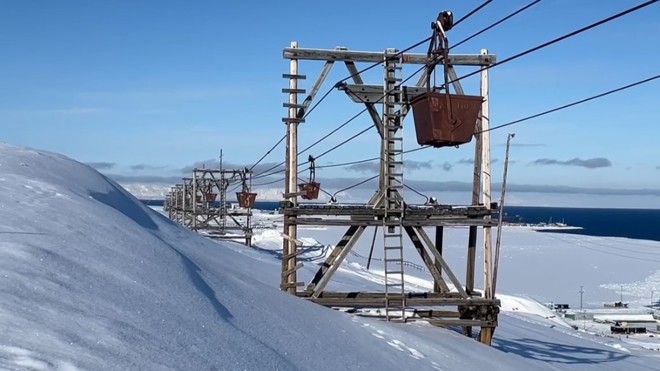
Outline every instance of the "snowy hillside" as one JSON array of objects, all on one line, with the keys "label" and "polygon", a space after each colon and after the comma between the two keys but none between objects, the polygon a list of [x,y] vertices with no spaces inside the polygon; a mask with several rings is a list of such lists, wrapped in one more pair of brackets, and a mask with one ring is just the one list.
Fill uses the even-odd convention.
[{"label": "snowy hillside", "polygon": [[[655,368],[654,359],[582,336],[569,329],[557,331],[552,323],[537,316],[504,316],[495,336],[498,347],[488,348],[453,331],[417,324],[391,324],[336,312],[293,297],[277,290],[279,266],[274,254],[229,243],[216,243],[171,223],[93,169],[60,155],[0,144],[0,291],[0,369],[19,370],[330,370],[356,369],[369,370],[527,370],[531,369],[648,370]],[[355,276],[350,284],[375,284]]]}]

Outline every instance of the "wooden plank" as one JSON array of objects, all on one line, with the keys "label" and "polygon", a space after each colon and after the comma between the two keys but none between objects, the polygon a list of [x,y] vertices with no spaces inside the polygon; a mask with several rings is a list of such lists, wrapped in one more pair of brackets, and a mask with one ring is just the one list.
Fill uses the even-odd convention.
[{"label": "wooden plank", "polygon": [[[361,84],[347,84],[340,88],[340,90],[344,90],[349,97],[355,102],[360,103],[370,104],[372,105],[376,103],[382,102],[384,89],[382,85],[367,84],[369,85]],[[410,100],[411,99],[423,93],[427,92],[427,87],[405,86],[400,88],[406,90],[406,94]]]},{"label": "wooden plank", "polygon": [[304,286],[304,282],[293,282],[295,283],[290,283],[280,284],[280,288],[283,289],[289,289],[293,288],[300,287]]},{"label": "wooden plank", "polygon": [[292,273],[302,268],[303,267],[303,263],[297,263],[295,267],[289,270],[283,272],[282,274],[283,274],[287,275]]},{"label": "wooden plank", "polygon": [[[318,298],[366,298],[385,299],[385,292],[365,292],[361,291],[355,292],[346,292],[324,291],[319,294]],[[462,298],[459,293],[453,292],[436,293],[434,292],[407,292],[405,295],[406,298],[434,299],[441,298]],[[304,298],[305,297],[310,297],[309,292],[300,292],[296,295]]]},{"label": "wooden plank", "polygon": [[[406,298],[406,307],[424,307],[447,306],[480,305],[499,305],[499,301],[483,299],[445,298]],[[365,298],[359,297],[355,298],[321,297],[316,298],[312,297],[305,297],[305,299],[324,306],[335,306],[358,307],[364,308],[371,307],[381,307],[385,305],[385,298]]]},{"label": "wooden plank", "polygon": [[[283,58],[288,59],[311,60],[338,61],[371,62],[375,63],[383,61],[385,56],[384,52],[376,52],[328,49],[292,48],[283,48]],[[495,55],[469,54],[450,54],[448,60],[449,64],[456,66],[476,66],[489,65],[495,63],[496,59]],[[427,54],[415,53],[405,53],[402,58],[404,64],[425,64],[427,59]]]},{"label": "wooden plank", "polygon": [[444,327],[457,326],[472,326],[484,328],[491,327],[497,327],[497,321],[468,320],[464,319],[428,319],[429,324],[436,326]]},{"label": "wooden plank", "polygon": [[414,314],[416,317],[427,318],[440,318],[438,317],[447,318],[459,318],[460,314],[456,311],[440,310],[415,310]]},{"label": "wooden plank", "polygon": [[292,253],[284,254],[282,255],[282,259],[288,259],[293,257],[297,257],[297,256],[302,254],[305,252],[302,250],[298,250]]},{"label": "wooden plank", "polygon": [[[498,223],[495,220],[484,221],[464,218],[466,219],[449,220],[437,219],[405,220],[402,224],[404,226],[411,226],[415,227],[420,226],[442,226],[449,227],[472,226],[494,226]],[[296,220],[294,224],[297,225],[314,225],[337,226],[357,226],[361,225],[368,226],[381,226],[383,221],[375,220],[332,219],[316,218],[311,218],[301,217]]]}]

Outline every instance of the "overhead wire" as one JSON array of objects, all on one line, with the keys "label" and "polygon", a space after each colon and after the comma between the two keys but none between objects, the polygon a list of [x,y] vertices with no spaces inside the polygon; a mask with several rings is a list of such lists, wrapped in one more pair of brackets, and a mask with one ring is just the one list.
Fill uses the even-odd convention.
[{"label": "overhead wire", "polygon": [[453,27],[454,27],[466,20],[486,6],[492,2],[492,0],[488,0],[483,3],[471,11],[455,22],[454,21]]},{"label": "overhead wire", "polygon": [[[353,73],[337,82],[325,92],[323,96],[308,110],[304,114],[302,118],[304,119],[325,100],[330,93],[344,82],[350,79],[374,68],[382,63],[379,61]],[[367,111],[366,107],[347,122],[343,123],[340,127],[335,129],[301,152],[304,152],[336,132],[362,114]],[[432,37],[428,37],[388,57],[391,60],[399,57],[405,53],[431,40]],[[481,4],[453,24],[455,26],[464,21],[482,9],[487,5],[492,2],[492,0],[488,0]],[[277,143],[249,169],[252,169],[280,144],[284,138],[283,138]],[[280,165],[277,165],[272,168],[265,170],[263,173],[267,172],[275,168]],[[474,35],[469,38],[475,37]],[[418,70],[415,74],[419,72]]]},{"label": "overhead wire", "polygon": [[429,197],[423,194],[410,186],[406,184],[403,184],[404,187],[410,190],[420,196],[424,198],[425,198],[427,203],[429,202]]},{"label": "overhead wire", "polygon": [[[330,149],[315,157],[316,158],[321,157],[335,150],[353,140],[362,135],[374,127],[373,125],[369,125],[369,126],[345,140],[336,145]],[[401,82],[393,89],[384,94],[374,103],[376,103],[383,99],[386,95],[388,93],[394,90],[412,78],[418,73],[426,67],[423,66]],[[255,175],[253,179],[273,175],[273,173],[264,176],[265,173],[283,165],[286,162],[282,162],[270,168]],[[365,108],[352,117],[341,125],[339,126],[342,127],[354,120],[369,109],[365,107]],[[310,149],[317,144],[321,142],[321,139],[312,145],[311,145],[296,154],[299,155]],[[302,166],[310,162],[309,161],[298,164],[298,167]],[[274,173],[279,173],[285,170],[283,169]]]},{"label": "overhead wire", "polygon": [[[431,40],[433,37],[428,37],[392,55],[388,56],[388,60],[396,59],[405,53]],[[460,23],[466,20],[470,17],[475,14],[487,5],[493,1],[491,0],[487,0],[468,13],[460,19],[454,23],[454,27]],[[368,66],[358,71],[339,81],[335,86],[335,87],[339,84],[348,80],[381,64],[382,62],[379,61]]]},{"label": "overhead wire", "polygon": [[618,92],[653,81],[660,78],[660,74],[623,86],[586,98],[551,109],[519,119],[502,124],[494,126],[486,130],[478,132],[477,134],[490,131],[496,130],[546,115],[552,113],[597,99]]},{"label": "overhead wire", "polygon": [[361,181],[348,187],[346,187],[335,192],[332,196],[333,199],[335,199],[337,194],[338,194],[341,192],[343,192],[359,186],[366,183],[379,177],[378,173],[377,175],[371,177]]},{"label": "overhead wire", "polygon": [[613,15],[593,23],[574,31],[568,33],[546,42],[489,65],[447,82],[451,84],[460,81],[466,78],[477,74],[485,70],[493,68],[512,61],[542,49],[579,34],[619,18],[658,2],[659,0],[651,0]]},{"label": "overhead wire", "polygon": [[474,38],[506,21],[540,2],[542,0],[534,0],[532,2],[499,20],[484,28],[450,47],[450,50],[461,45],[461,44],[465,43]]},{"label": "overhead wire", "polygon": [[273,151],[278,146],[286,139],[286,135],[284,135],[280,140],[267,151],[262,157],[249,168],[250,172],[255,167]]},{"label": "overhead wire", "polygon": [[[651,0],[601,20],[527,50],[490,65],[451,81],[450,83],[456,82],[487,69],[509,62],[536,51],[616,19],[655,3],[660,0]],[[659,74],[615,89],[548,110],[503,124],[492,127],[484,131],[478,132],[476,134],[495,130],[523,122],[568,108],[643,84],[647,83],[660,78]],[[316,167],[317,169],[324,168],[347,166],[351,165],[379,160],[380,156],[372,158],[336,164],[321,165]],[[487,27],[483,32],[507,20],[539,2],[541,0],[536,0],[499,21]],[[372,126],[364,130],[325,152],[321,155],[324,155],[362,134],[372,127]],[[404,152],[409,153],[429,148],[429,145]],[[260,185],[270,184],[284,180],[279,178],[278,180],[261,184]],[[353,119],[367,111],[366,107],[357,115],[352,118]],[[476,36],[482,32],[479,32],[461,42],[462,43]],[[318,144],[321,141],[317,141],[314,145]],[[281,164],[274,167],[281,166]]]},{"label": "overhead wire", "polygon": [[[478,134],[499,129],[523,122],[565,109],[600,98],[650,82],[655,80],[660,79],[660,74],[623,86],[592,96],[541,112],[518,119],[502,124],[494,126],[486,130],[476,132],[475,134]],[[316,169],[347,166],[379,160],[379,156],[370,158],[342,163],[323,165],[317,165]],[[424,146],[402,152],[405,154],[418,151],[431,147],[429,146]]]}]

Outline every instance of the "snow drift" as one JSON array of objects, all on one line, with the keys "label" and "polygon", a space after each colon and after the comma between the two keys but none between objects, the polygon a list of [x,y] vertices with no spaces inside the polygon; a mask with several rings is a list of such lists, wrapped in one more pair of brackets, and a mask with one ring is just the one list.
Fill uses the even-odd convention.
[{"label": "snow drift", "polygon": [[[0,294],[0,369],[21,370],[340,370],[432,370],[620,369],[641,370],[652,369],[655,359],[638,357],[611,344],[595,343],[568,330],[556,331],[553,322],[538,316],[502,316],[493,349],[455,332],[418,324],[410,325],[390,324],[372,319],[354,317],[309,303],[277,290],[279,263],[272,253],[209,240],[174,224],[141,203],[115,183],[89,167],[60,155],[0,143]],[[348,272],[338,272],[342,280],[353,288],[374,285]],[[304,271],[315,270],[311,263]]]},{"label": "snow drift", "polygon": [[2,249],[0,262],[2,302],[0,312],[0,368],[120,370],[174,369],[191,370],[224,369],[387,369],[410,358],[386,345],[373,344],[371,333],[345,315],[299,300],[251,278],[246,257],[175,225],[145,207],[120,187],[91,168],[60,155],[0,144],[0,218],[4,221],[0,231]]}]

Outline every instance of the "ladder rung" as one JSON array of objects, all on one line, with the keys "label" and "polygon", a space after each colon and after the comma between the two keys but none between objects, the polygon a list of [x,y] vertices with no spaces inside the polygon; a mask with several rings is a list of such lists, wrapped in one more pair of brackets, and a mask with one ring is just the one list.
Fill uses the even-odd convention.
[{"label": "ladder rung", "polygon": [[287,118],[282,118],[282,122],[304,123],[305,121],[305,119],[301,118],[293,118],[285,117]]},{"label": "ladder rung", "polygon": [[[392,274],[403,274],[403,271],[399,271],[401,270],[397,271],[386,271],[385,273],[389,275]],[[402,283],[388,283],[387,286],[401,286],[404,284]]]},{"label": "ladder rung", "polygon": [[302,104],[284,103],[283,102],[283,107],[288,108],[303,108],[306,107]]},{"label": "ladder rung", "polygon": [[402,237],[402,234],[400,233],[387,233],[383,236],[386,238],[397,238]]},{"label": "ladder rung", "polygon": [[294,74],[285,74],[287,73],[283,74],[282,75],[283,78],[294,79],[298,79],[302,80],[306,79],[306,75]]},{"label": "ladder rung", "polygon": [[284,93],[301,93],[301,94],[306,92],[306,90],[304,89],[299,89],[283,88],[282,91]]},{"label": "ladder rung", "polygon": [[401,250],[402,248],[402,246],[385,246],[384,249],[387,250]]},{"label": "ladder rung", "polygon": [[395,259],[384,259],[384,262],[403,262],[403,259],[397,258]]}]

